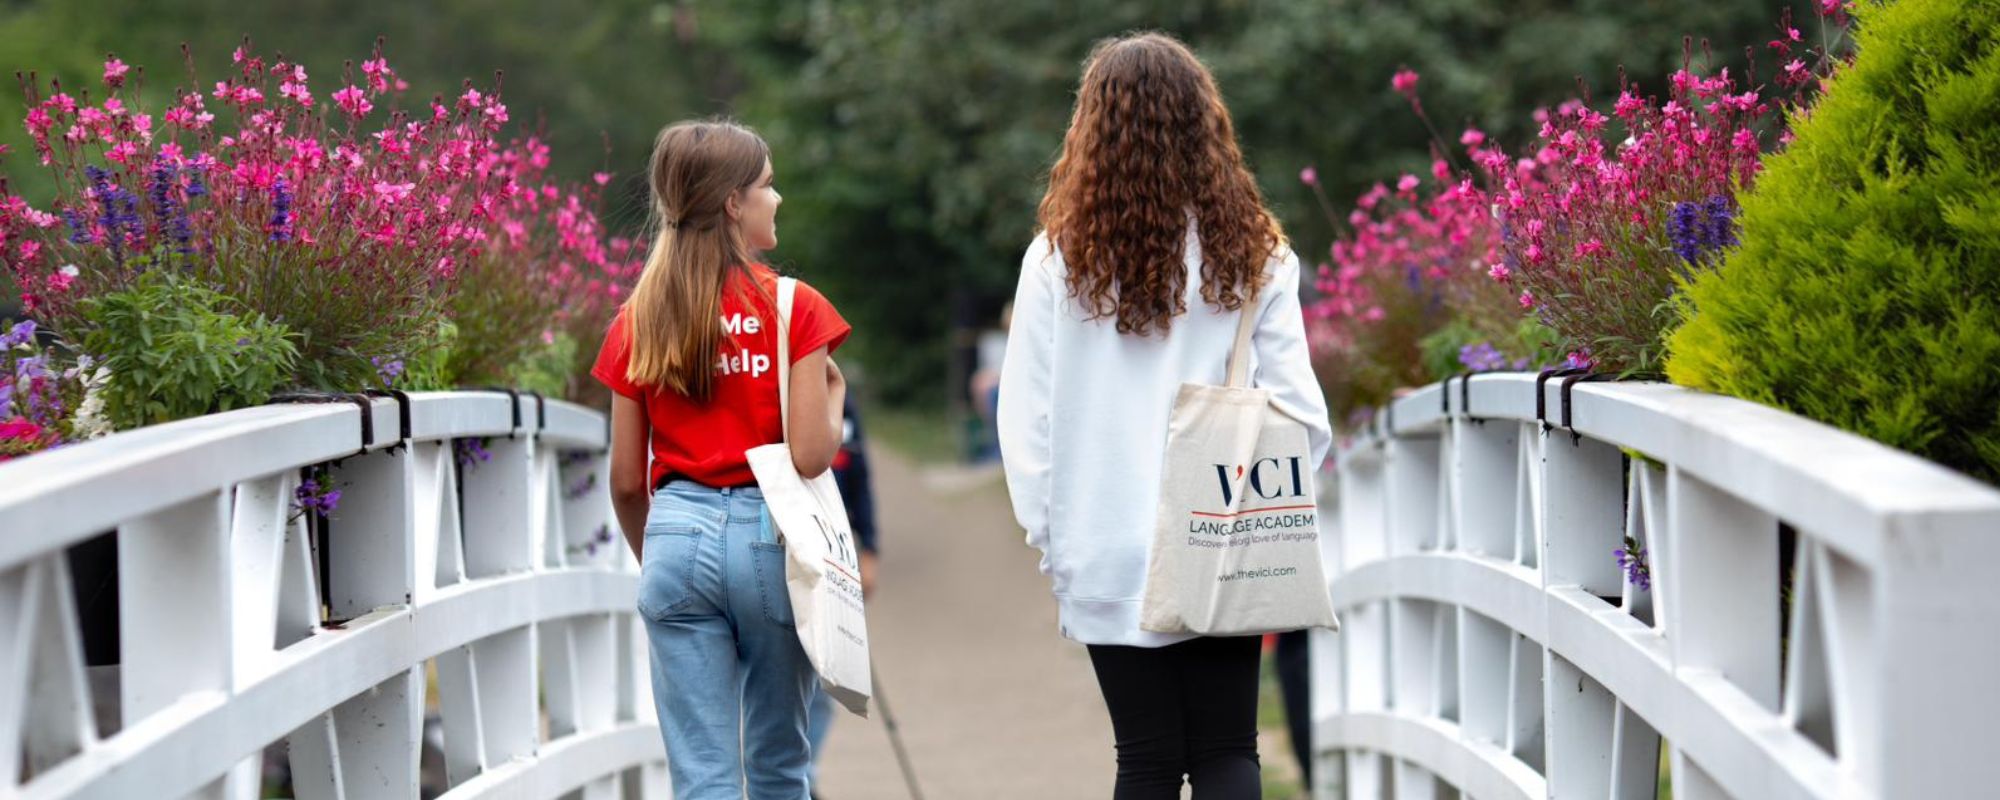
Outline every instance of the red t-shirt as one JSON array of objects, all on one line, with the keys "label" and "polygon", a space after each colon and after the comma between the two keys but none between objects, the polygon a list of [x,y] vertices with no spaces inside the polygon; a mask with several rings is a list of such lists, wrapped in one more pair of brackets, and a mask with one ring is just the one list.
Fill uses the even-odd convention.
[{"label": "red t-shirt", "polygon": [[[765,294],[743,293],[741,273],[736,273],[723,293],[721,322],[728,331],[716,359],[716,379],[711,399],[704,405],[670,389],[634,384],[626,377],[630,354],[630,327],[623,307],[611,323],[591,374],[614,392],[643,403],[649,423],[652,460],[649,485],[655,486],[669,474],[715,488],[755,483],[743,451],[783,440],[776,363],[778,318],[762,297],[776,298],[777,274],[763,264],[750,267]],[[799,281],[790,323],[790,354],[795,362],[823,346],[831,353],[845,340],[851,328],[821,293]]]}]

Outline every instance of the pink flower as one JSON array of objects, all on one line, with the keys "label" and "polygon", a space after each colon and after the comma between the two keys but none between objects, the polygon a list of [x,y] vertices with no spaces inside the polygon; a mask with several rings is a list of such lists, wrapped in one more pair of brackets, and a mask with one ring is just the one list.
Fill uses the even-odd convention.
[{"label": "pink flower", "polygon": [[304,83],[296,82],[286,82],[281,87],[281,95],[294,101],[304,108],[311,108],[314,103],[314,99]]},{"label": "pink flower", "polygon": [[414,189],[415,183],[402,183],[376,182],[372,188],[376,196],[392,206],[408,198]]},{"label": "pink flower", "polygon": [[40,229],[50,229],[59,224],[60,220],[55,214],[44,212],[31,208],[26,208],[23,213],[25,220],[31,225]]},{"label": "pink flower", "polygon": [[1755,132],[1750,129],[1740,129],[1734,134],[1732,143],[1735,148],[1747,155],[1753,155],[1759,152],[1760,148]]},{"label": "pink flower", "polygon": [[30,110],[25,117],[25,122],[27,129],[32,136],[39,138],[46,137],[49,130],[54,124],[54,118],[44,109],[39,107]]},{"label": "pink flower", "polygon": [[38,425],[23,418],[18,417],[8,421],[0,423],[0,440],[14,440],[33,441],[38,440],[42,437],[43,429]]},{"label": "pink flower", "polygon": [[1302,183],[1308,186],[1318,186],[1319,180],[1316,169],[1314,166],[1308,166],[1300,171],[1299,178]]},{"label": "pink flower", "polygon": [[373,105],[366,97],[362,89],[356,86],[350,85],[334,93],[333,98],[338,106],[346,113],[355,118],[363,117],[372,111]]},{"label": "pink flower", "polygon": [[130,165],[141,152],[141,147],[137,142],[129,141],[123,141],[113,146],[106,154],[107,159],[116,163]]},{"label": "pink flower", "polygon": [[1392,77],[1392,89],[1396,92],[1414,100],[1417,85],[1420,78],[1419,73],[1406,69],[1400,69]]},{"label": "pink flower", "polygon": [[1477,148],[1483,145],[1486,140],[1486,135],[1481,131],[1475,128],[1469,128],[1460,136],[1460,143],[1469,148]]},{"label": "pink flower", "polygon": [[1590,239],[1576,244],[1575,251],[1576,256],[1580,258],[1588,258],[1602,253],[1605,249],[1603,244],[1598,239]]},{"label": "pink flower", "polygon": [[1432,166],[1432,174],[1439,182],[1448,182],[1451,177],[1451,167],[1445,160],[1435,160]]},{"label": "pink flower", "polygon": [[1844,10],[1845,4],[1844,0],[1820,0],[1818,9],[1821,16],[1833,16]]},{"label": "pink flower", "polygon": [[1790,81],[1796,82],[1804,80],[1807,71],[1805,63],[1801,60],[1796,59],[1784,65],[1783,69],[1786,77]]},{"label": "pink flower", "polygon": [[388,79],[395,77],[395,73],[389,67],[385,59],[378,58],[363,62],[362,68],[372,91],[379,93],[387,91],[389,87]]},{"label": "pink flower", "polygon": [[1518,299],[1519,306],[1524,309],[1531,309],[1535,307],[1537,301],[1531,291],[1524,290],[1521,294]]},{"label": "pink flower", "polygon": [[592,177],[595,184],[599,186],[604,186],[608,184],[612,178],[612,174],[608,172],[595,172]]},{"label": "pink flower", "polygon": [[1792,42],[1802,42],[1801,32],[1795,28],[1787,28],[1786,31],[1788,39]]},{"label": "pink flower", "polygon": [[1404,194],[1413,193],[1420,185],[1420,181],[1416,176],[1409,174],[1405,174],[1399,178],[1397,185],[1397,191]]},{"label": "pink flower", "polygon": [[107,86],[114,88],[121,87],[129,70],[129,66],[113,56],[103,64],[103,79]]},{"label": "pink flower", "polygon": [[1496,263],[1488,270],[1487,274],[1496,281],[1504,283],[1510,280],[1512,276],[1511,270],[1503,263]]},{"label": "pink flower", "polygon": [[1622,119],[1630,119],[1646,106],[1644,102],[1629,91],[1622,92],[1614,105],[1614,113]]}]

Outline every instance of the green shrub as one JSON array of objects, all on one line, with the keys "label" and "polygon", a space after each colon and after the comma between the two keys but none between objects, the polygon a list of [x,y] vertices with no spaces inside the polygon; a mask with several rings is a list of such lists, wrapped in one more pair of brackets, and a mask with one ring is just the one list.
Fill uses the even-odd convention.
[{"label": "green shrub", "polygon": [[2000,1],[1905,0],[1859,8],[1858,59],[1833,78],[1818,105],[1794,121],[1797,140],[1767,163],[1768,170],[1742,199],[1741,245],[1716,272],[1698,277],[1682,295],[1683,325],[1670,337],[1667,375],[1677,383],[1773,405],[1885,442],[1990,482],[2000,483]]},{"label": "green shrub", "polygon": [[251,311],[236,311],[234,301],[194,281],[162,269],[152,269],[127,288],[82,301],[83,350],[100,358],[111,374],[105,390],[106,411],[116,429],[124,429],[260,404],[291,380],[299,352],[286,328]]},{"label": "green shrub", "polygon": [[576,339],[566,333],[552,333],[550,341],[526,351],[509,372],[506,384],[527,391],[539,392],[550,397],[568,397],[571,382],[584,373],[575,369],[579,348]]}]

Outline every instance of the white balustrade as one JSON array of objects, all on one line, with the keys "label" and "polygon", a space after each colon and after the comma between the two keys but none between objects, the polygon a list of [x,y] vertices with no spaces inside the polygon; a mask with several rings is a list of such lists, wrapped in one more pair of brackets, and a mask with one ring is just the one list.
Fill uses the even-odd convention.
[{"label": "white balustrade", "polygon": [[[604,415],[580,406],[501,392],[435,392],[354,403],[269,405],[151,427],[0,464],[0,796],[34,798],[256,798],[268,749],[283,748],[297,797],[318,800],[416,798],[425,768],[447,797],[664,798],[668,794],[664,757],[653,716],[643,625],[634,612],[637,569],[610,515]],[[304,469],[326,463],[342,495],[327,525],[315,526],[294,506]],[[452,441],[484,438],[491,458],[460,466]],[[78,586],[72,566],[88,566],[89,584]],[[86,649],[85,634],[106,639]]]},{"label": "white balustrade", "polygon": [[[1902,452],[1767,407],[1659,384],[1539,383],[1533,374],[1491,374],[1426,387],[1397,400],[1364,434],[1343,443],[1323,511],[1331,591],[1345,629],[1313,634],[1316,789],[1319,798],[1655,798],[1666,779],[1675,798],[1990,798],[2000,782],[2000,594],[1991,589],[2000,559],[2000,491]],[[1629,581],[1613,555],[1628,537],[1647,553],[1650,586]]]}]

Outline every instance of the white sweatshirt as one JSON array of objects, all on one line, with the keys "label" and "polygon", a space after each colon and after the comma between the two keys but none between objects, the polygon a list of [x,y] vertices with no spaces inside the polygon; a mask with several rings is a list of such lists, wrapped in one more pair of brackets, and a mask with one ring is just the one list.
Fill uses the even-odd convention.
[{"label": "white sweatshirt", "polygon": [[[1030,545],[1042,550],[1041,571],[1052,578],[1064,636],[1084,643],[1159,647],[1192,638],[1141,631],[1138,622],[1156,517],[1166,434],[1174,397],[1182,383],[1223,384],[1239,312],[1218,312],[1201,298],[1199,239],[1192,227],[1185,250],[1187,313],[1174,319],[1167,336],[1119,335],[1113,319],[1088,320],[1067,291],[1065,263],[1044,236],[1038,236],[1023,258],[997,408],[999,440],[1014,511]],[[1287,247],[1266,266],[1272,278],[1259,298],[1251,364],[1252,385],[1272,390],[1278,406],[1309,425],[1312,463],[1322,463],[1332,441],[1327,409],[1309,361],[1299,292],[1300,274],[1298,259]]]}]

